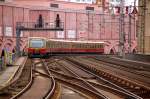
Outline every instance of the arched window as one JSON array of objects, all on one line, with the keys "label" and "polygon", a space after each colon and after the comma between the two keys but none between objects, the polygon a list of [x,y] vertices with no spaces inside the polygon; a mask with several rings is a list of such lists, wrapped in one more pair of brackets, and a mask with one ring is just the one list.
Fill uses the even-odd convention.
[{"label": "arched window", "polygon": [[134,48],[133,50],[133,54],[136,54],[136,50]]},{"label": "arched window", "polygon": [[5,52],[3,48],[1,55],[1,57],[3,57]]},{"label": "arched window", "polygon": [[114,54],[114,52],[112,48],[110,51],[110,54]]}]

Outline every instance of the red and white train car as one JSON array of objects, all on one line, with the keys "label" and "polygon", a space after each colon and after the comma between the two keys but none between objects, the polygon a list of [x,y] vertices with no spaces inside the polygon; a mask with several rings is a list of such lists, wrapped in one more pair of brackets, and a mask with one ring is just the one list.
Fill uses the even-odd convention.
[{"label": "red and white train car", "polygon": [[35,37],[31,37],[29,38],[28,39],[28,44],[27,53],[29,57],[35,56],[36,55],[45,56],[47,53],[46,43],[46,39],[45,38]]},{"label": "red and white train car", "polygon": [[31,38],[29,38],[28,45],[28,56],[37,55],[43,56],[47,55],[58,54],[75,54],[73,53],[77,54],[86,53],[88,54],[93,53],[103,54],[104,52],[104,42],[100,42],[84,41],[77,41],[61,40],[49,39],[33,37]]},{"label": "red and white train car", "polygon": [[75,41],[63,40],[59,40],[49,39],[48,41],[47,39],[46,47],[47,45],[48,52],[53,54],[54,53],[97,53],[101,54],[104,53],[104,42],[100,42],[84,41]]}]

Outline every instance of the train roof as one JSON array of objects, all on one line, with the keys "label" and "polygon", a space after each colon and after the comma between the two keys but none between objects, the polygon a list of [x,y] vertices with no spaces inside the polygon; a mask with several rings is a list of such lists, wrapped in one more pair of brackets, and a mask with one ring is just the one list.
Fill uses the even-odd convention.
[{"label": "train roof", "polygon": [[76,41],[66,40],[62,40],[52,39],[48,39],[48,41],[52,41],[63,42],[67,42],[80,43],[102,43],[103,44],[105,42],[95,41]]},{"label": "train roof", "polygon": [[42,37],[28,37],[28,39],[45,39],[46,41],[46,38]]},{"label": "train roof", "polygon": [[72,43],[70,42],[77,43],[100,43],[104,44],[104,42],[100,41],[77,41],[69,40],[65,40],[51,39],[47,39],[43,37],[30,37],[27,39],[44,39],[48,41],[52,41],[61,42],[68,42]]}]

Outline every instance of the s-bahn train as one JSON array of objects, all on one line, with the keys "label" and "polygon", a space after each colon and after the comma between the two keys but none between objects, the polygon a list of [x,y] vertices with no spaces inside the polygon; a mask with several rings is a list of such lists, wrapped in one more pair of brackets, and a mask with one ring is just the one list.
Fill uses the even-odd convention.
[{"label": "s-bahn train", "polygon": [[61,40],[49,39],[34,37],[30,38],[29,37],[28,44],[27,52],[29,57],[37,55],[42,56],[52,55],[59,54],[80,54],[85,53],[89,54],[90,53],[94,53],[103,54],[104,52],[104,42],[100,42],[84,41],[77,41]]}]

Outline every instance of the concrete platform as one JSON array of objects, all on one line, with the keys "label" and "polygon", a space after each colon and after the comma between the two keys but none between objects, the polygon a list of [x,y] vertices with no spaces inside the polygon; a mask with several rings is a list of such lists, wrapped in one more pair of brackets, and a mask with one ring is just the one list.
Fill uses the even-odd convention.
[{"label": "concrete platform", "polygon": [[24,65],[27,58],[28,57],[21,57],[19,58],[18,58],[14,64],[14,65],[8,67],[3,71],[2,72],[0,75],[0,87],[3,87],[8,84],[15,75],[19,68],[19,67]]}]

